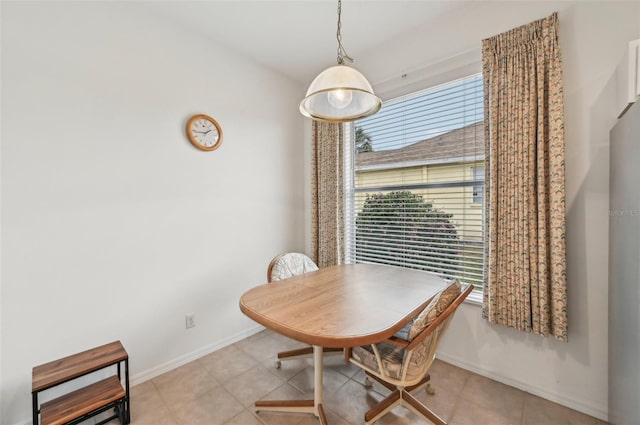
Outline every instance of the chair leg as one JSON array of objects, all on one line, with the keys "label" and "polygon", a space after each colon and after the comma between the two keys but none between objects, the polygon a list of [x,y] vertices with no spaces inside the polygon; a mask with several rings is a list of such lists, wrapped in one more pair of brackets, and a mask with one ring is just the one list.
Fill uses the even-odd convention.
[{"label": "chair leg", "polygon": [[430,380],[430,375],[426,374],[424,378],[418,383],[414,385],[405,388],[405,390],[409,392],[413,392],[420,389],[424,386],[429,384]]},{"label": "chair leg", "polygon": [[[277,354],[277,358],[275,362],[275,366],[278,370],[281,366],[281,360],[286,360],[286,359],[300,356],[311,355],[313,354],[313,348],[311,346],[280,352]],[[343,352],[343,348],[323,348],[323,353]]]},{"label": "chair leg", "polygon": [[418,400],[414,396],[406,391],[402,393],[402,399],[417,412],[427,418],[435,424],[438,425],[447,425],[445,421],[438,416],[432,411]]},{"label": "chair leg", "polygon": [[276,369],[280,369],[282,364],[280,360],[285,360],[289,358],[300,356],[311,355],[313,354],[313,350],[311,346],[297,349],[280,352],[277,354],[277,358],[275,361],[275,365]]},{"label": "chair leg", "polygon": [[321,425],[328,425],[328,420],[327,422],[326,416],[324,412],[323,406],[324,405],[320,404],[318,406],[318,417]]},{"label": "chair leg", "polygon": [[377,418],[385,413],[400,401],[400,391],[396,389],[386,398],[376,405],[371,409],[365,413],[365,422],[368,424],[375,420]]},{"label": "chair leg", "polygon": [[277,358],[280,359],[285,359],[291,357],[300,356],[302,355],[313,354],[313,350],[311,346],[307,347],[305,347],[297,349],[286,351],[280,352],[277,354]]},{"label": "chair leg", "polygon": [[[418,391],[426,386],[429,387],[430,381],[430,375],[427,374],[420,382],[412,386],[400,389],[376,376],[365,371],[366,375],[365,387],[367,381],[374,380],[392,391],[390,395],[372,408],[365,415],[365,421],[367,425],[373,423],[397,405],[400,404],[412,411],[417,415],[425,417],[436,425],[447,425],[446,422],[416,398],[410,392]],[[431,393],[428,387],[427,392]]]}]

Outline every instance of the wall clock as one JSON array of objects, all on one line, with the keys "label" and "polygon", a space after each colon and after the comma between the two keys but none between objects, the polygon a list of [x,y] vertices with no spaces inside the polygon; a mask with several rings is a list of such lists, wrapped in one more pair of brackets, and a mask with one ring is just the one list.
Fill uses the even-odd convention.
[{"label": "wall clock", "polygon": [[187,134],[190,141],[196,148],[206,151],[212,151],[221,146],[223,136],[221,128],[217,121],[209,116],[202,114],[192,116],[188,121],[186,128]]}]

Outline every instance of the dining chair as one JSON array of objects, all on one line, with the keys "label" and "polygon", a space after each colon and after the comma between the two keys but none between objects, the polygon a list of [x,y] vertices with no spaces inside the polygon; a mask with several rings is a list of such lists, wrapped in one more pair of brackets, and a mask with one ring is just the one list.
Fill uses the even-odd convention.
[{"label": "dining chair", "polygon": [[[267,278],[268,282],[273,282],[285,279],[305,273],[315,271],[319,269],[317,265],[306,255],[299,253],[284,253],[273,258],[270,263],[267,270]],[[287,360],[298,357],[309,356],[313,354],[313,346],[307,346],[302,348],[280,352],[278,353],[275,363],[276,368],[280,368],[283,360]],[[323,353],[339,353],[343,352],[343,348],[323,348]]]},{"label": "dining chair", "polygon": [[388,396],[365,413],[365,421],[367,425],[371,424],[382,417],[397,405],[402,405],[417,415],[422,416],[438,425],[446,425],[445,421],[415,397],[415,393],[426,387],[429,394],[434,393],[430,386],[430,376],[428,372],[434,360],[437,348],[456,310],[474,288],[471,284],[463,291],[460,283],[456,279],[432,297],[427,307],[404,328],[405,332],[399,333],[382,342],[345,350],[345,357],[352,363],[363,369],[366,374],[365,386],[371,387],[370,377],[392,391]]}]

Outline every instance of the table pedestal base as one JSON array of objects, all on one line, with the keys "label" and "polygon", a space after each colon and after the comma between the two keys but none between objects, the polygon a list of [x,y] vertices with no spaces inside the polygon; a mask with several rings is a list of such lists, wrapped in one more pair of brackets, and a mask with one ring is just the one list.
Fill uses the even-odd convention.
[{"label": "table pedestal base", "polygon": [[321,425],[327,425],[327,421],[322,406],[323,397],[322,384],[323,358],[323,348],[318,346],[313,346],[314,362],[314,400],[269,400],[257,401],[255,404],[256,412],[263,411],[291,412],[304,413],[311,413],[318,417]]}]

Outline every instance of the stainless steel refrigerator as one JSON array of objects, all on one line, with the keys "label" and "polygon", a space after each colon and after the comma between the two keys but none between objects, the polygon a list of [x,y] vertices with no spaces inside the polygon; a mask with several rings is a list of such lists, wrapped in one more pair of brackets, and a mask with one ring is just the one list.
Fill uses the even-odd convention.
[{"label": "stainless steel refrigerator", "polygon": [[610,198],[609,221],[609,359],[609,422],[615,425],[640,424],[640,101],[632,105],[620,119],[610,133]]}]

